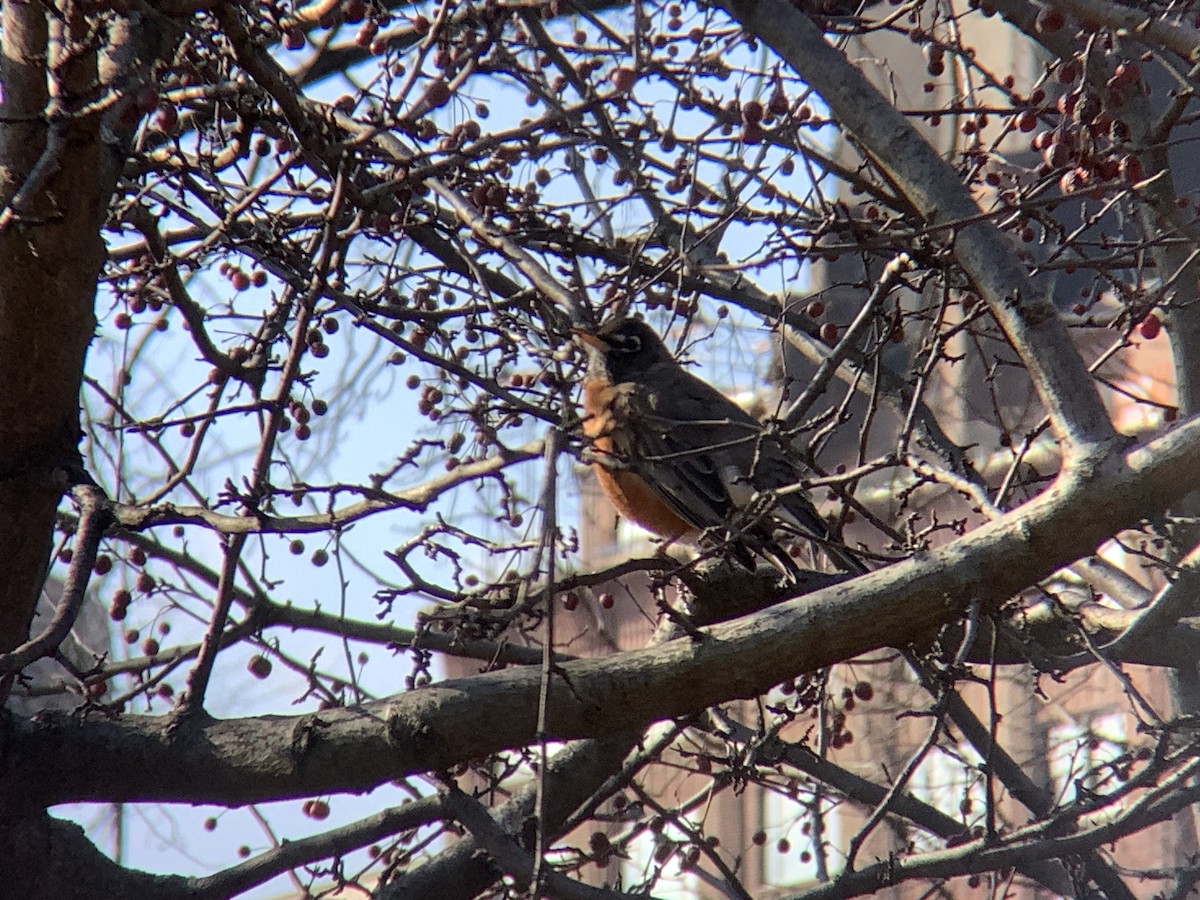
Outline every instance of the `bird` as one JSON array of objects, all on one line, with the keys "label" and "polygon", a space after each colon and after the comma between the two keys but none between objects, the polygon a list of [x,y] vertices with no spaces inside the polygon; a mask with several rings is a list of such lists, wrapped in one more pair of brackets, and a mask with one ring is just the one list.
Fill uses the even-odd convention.
[{"label": "bird", "polygon": [[799,536],[819,545],[843,571],[859,574],[869,571],[859,558],[832,542],[830,526],[801,491],[775,493],[798,483],[802,470],[786,442],[721,392],[680,365],[651,326],[639,318],[615,317],[595,328],[575,327],[572,332],[588,354],[582,387],[583,427],[598,484],[620,514],[670,542],[725,545],[739,561],[753,569],[753,555],[761,556],[795,582],[800,572],[780,540],[780,536]]}]

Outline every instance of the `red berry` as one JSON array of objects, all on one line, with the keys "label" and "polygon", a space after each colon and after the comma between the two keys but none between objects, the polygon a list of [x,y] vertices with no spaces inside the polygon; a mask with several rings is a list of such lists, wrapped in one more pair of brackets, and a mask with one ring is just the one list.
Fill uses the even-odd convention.
[{"label": "red berry", "polygon": [[306,802],[304,811],[306,815],[316,820],[324,820],[329,816],[330,810],[328,803],[322,800],[313,800]]},{"label": "red berry", "polygon": [[831,346],[837,343],[839,330],[837,325],[833,323],[827,322],[821,326],[820,333],[820,337],[822,341]]},{"label": "red berry", "polygon": [[450,88],[445,81],[439,79],[431,83],[427,91],[426,98],[431,107],[435,108],[442,106],[450,100],[452,95]]},{"label": "red berry", "polygon": [[1131,85],[1139,83],[1141,79],[1140,67],[1136,61],[1130,61],[1119,64],[1116,69],[1114,77],[1119,85]]},{"label": "red berry", "polygon": [[1101,179],[1107,181],[1113,181],[1120,173],[1119,161],[1109,157],[1100,161],[1096,166],[1096,172]]},{"label": "red berry", "polygon": [[1152,340],[1158,336],[1161,331],[1161,321],[1157,314],[1152,312],[1146,315],[1141,321],[1138,326],[1138,330],[1142,337],[1148,340]]},{"label": "red berry", "polygon": [[781,83],[777,83],[768,101],[768,109],[773,116],[782,116],[788,111],[789,103],[786,93],[783,88]]},{"label": "red berry", "polygon": [[283,41],[285,49],[292,51],[297,51],[301,49],[305,46],[305,37],[303,31],[295,27],[286,29],[283,36]]},{"label": "red berry", "polygon": [[610,75],[610,80],[616,90],[623,93],[629,92],[633,87],[637,79],[637,72],[631,68],[622,66],[613,69]]},{"label": "red berry", "polygon": [[1067,164],[1072,159],[1072,152],[1070,147],[1064,142],[1056,141],[1048,146],[1043,153],[1043,157],[1048,166],[1055,168],[1059,168]]},{"label": "red berry", "polygon": [[366,22],[359,30],[356,34],[354,40],[356,45],[361,48],[369,50],[374,43],[378,32],[378,24],[374,22]]},{"label": "red berry", "polygon": [[265,679],[271,674],[272,666],[270,660],[263,656],[259,655],[254,655],[247,664],[247,668],[253,676],[259,679]]},{"label": "red berry", "polygon": [[1087,184],[1086,171],[1079,169],[1072,169],[1062,175],[1059,184],[1060,189],[1064,195],[1076,193],[1086,188]]},{"label": "red berry", "polygon": [[166,134],[174,134],[178,127],[178,113],[174,105],[169,103],[161,103],[153,121],[156,128]]},{"label": "red berry", "polygon": [[1120,174],[1125,181],[1132,184],[1142,181],[1145,177],[1144,169],[1139,158],[1132,154],[1127,154],[1120,160],[1119,167]]}]

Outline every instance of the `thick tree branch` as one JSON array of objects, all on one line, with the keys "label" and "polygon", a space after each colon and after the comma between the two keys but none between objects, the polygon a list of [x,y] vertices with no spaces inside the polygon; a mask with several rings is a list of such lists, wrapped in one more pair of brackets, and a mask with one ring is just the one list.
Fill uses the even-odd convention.
[{"label": "thick tree branch", "polygon": [[810,18],[786,0],[726,1],[721,4],[752,34],[771,47],[826,100],[833,116],[892,179],[930,225],[947,225],[953,229],[946,236],[960,265],[986,299],[992,313],[1026,365],[1069,460],[1093,452],[1096,445],[1112,438],[1114,432],[1094,384],[1046,292],[1034,286],[1009,241],[981,212],[957,173],[841,52],[830,45]]},{"label": "thick tree branch", "polygon": [[1187,60],[1194,61],[1200,58],[1200,30],[1194,27],[1182,16],[1172,19],[1154,12],[1142,11],[1131,6],[1098,0],[1052,0],[1052,5],[1093,26],[1106,26],[1149,44],[1165,47]]},{"label": "thick tree branch", "polygon": [[[1200,433],[1200,419],[1190,420],[1144,448],[1109,458],[1094,469],[1073,468],[1035,500],[949,544],[896,565],[710,629],[705,640],[675,640],[663,646],[563,664],[548,697],[552,739],[597,736],[694,711],[730,699],[752,697],[783,681],[884,646],[900,645],[958,617],[967,597],[996,603],[1089,552],[1111,534],[1167,507],[1200,478],[1200,460],[1192,450]],[[0,779],[0,801],[22,805],[97,799],[238,803],[298,796],[319,791],[366,789],[386,779],[440,768],[530,741],[535,731],[539,672],[520,668],[449,681],[355,709],[330,710],[301,716],[192,723],[173,731],[163,719],[133,716],[109,721],[79,721],[67,716],[48,716],[35,725],[8,720],[5,725],[10,764]],[[103,778],[86,760],[109,759]],[[186,775],[201,768],[211,774],[202,784]]]},{"label": "thick tree branch", "polygon": [[100,852],[78,824],[60,820],[40,811],[22,819],[0,817],[0,853],[6,861],[4,890],[8,896],[21,898],[44,897],[69,898],[73,900],[184,900],[192,896],[188,879],[176,876],[150,874],[119,865]]}]

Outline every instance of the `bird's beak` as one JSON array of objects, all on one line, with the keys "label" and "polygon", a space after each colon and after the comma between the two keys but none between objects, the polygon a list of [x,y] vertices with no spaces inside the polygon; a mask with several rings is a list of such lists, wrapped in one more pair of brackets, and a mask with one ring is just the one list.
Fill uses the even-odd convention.
[{"label": "bird's beak", "polygon": [[571,328],[573,337],[579,342],[590,348],[603,352],[608,350],[610,346],[602,337],[595,333],[578,327]]}]

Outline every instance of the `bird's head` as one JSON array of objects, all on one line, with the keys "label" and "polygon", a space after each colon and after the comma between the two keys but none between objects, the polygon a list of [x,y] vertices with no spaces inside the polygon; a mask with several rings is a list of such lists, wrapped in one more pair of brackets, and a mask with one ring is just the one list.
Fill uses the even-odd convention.
[{"label": "bird's head", "polygon": [[611,379],[618,382],[645,371],[657,363],[672,361],[672,357],[659,336],[649,325],[640,319],[624,318],[611,320],[593,331],[575,330],[576,338],[587,348],[590,366],[602,365]]}]

